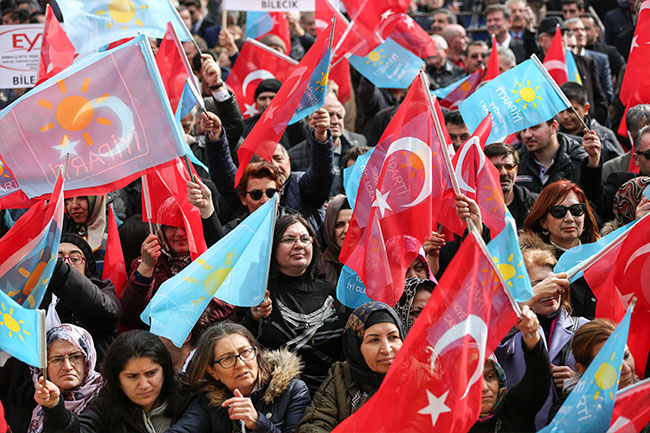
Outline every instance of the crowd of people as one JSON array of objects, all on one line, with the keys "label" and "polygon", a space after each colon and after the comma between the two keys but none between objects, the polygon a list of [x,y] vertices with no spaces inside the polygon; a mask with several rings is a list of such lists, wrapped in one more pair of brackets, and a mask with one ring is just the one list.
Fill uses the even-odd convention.
[{"label": "crowd of people", "polygon": [[[370,301],[353,310],[338,301],[335,290],[343,265],[338,258],[354,211],[344,192],[343,171],[377,144],[408,89],[379,89],[351,67],[352,95],[342,102],[338,83],[330,81],[324,105],[307,118],[288,127],[270,161],[253,159],[236,185],[237,151],[283,84],[274,78],[260,80],[255,89],[255,115],[242,114],[235,96],[224,83],[244,43],[244,12],[227,11],[227,28],[221,28],[219,0],[172,1],[197,42],[182,44],[201,86],[207,111],[196,108],[181,120],[186,142],[209,172],[196,165],[199,178],[187,183],[188,201],[199,209],[206,245],[211,247],[272,197],[279,196],[266,295],[258,306],[241,308],[213,298],[181,347],[149,332],[140,315],[163,282],[175,276],[192,261],[185,224],[175,200],[168,200],[160,207],[170,225],[155,224],[153,233],[142,219],[141,180],[106,195],[65,198],[65,218],[56,266],[40,307],[47,311],[47,374],[12,357],[0,365],[0,403],[10,432],[325,432],[333,429],[373,396],[463,239],[438,226],[405,273],[405,291],[396,306]],[[650,214],[650,200],[642,194],[650,182],[650,103],[626,107],[618,97],[642,0],[472,0],[413,0],[408,12],[431,37],[438,53],[424,59],[430,90],[440,89],[486,66],[492,50],[496,48],[502,73],[535,54],[542,60],[558,27],[565,47],[573,52],[581,80],[560,86],[572,107],[541,123],[517,132],[513,141],[488,143],[483,152],[498,171],[504,200],[517,225],[525,265],[533,287],[533,297],[522,305],[522,319],[484,363],[480,416],[470,431],[536,431],[548,424],[616,325],[596,316],[597,299],[584,277],[570,283],[568,275],[552,271],[559,258],[570,248],[590,243],[626,224]],[[317,39],[314,12],[287,13],[291,48],[278,36],[266,35],[261,42],[299,61]],[[106,245],[107,207],[111,203],[118,219],[128,281],[117,293],[113,282],[100,278]],[[42,22],[44,6],[51,1],[1,0],[2,24]],[[455,198],[458,217],[471,219],[488,242],[492,236],[475,201],[461,194]],[[442,109],[453,148],[458,150],[471,134],[458,111]],[[626,350],[618,389],[626,388],[650,373],[636,374],[634,357]],[[0,235],[4,235],[25,210],[1,209]],[[0,107],[5,107],[30,89],[1,89]],[[615,133],[624,116],[628,136]]]}]

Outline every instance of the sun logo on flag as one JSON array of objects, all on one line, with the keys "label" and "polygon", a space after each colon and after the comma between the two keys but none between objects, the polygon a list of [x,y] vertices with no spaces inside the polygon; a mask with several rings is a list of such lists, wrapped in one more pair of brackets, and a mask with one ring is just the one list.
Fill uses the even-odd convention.
[{"label": "sun logo on flag", "polygon": [[470,90],[472,86],[471,85],[468,81],[464,81],[460,84],[459,88],[465,92],[466,92]]},{"label": "sun logo on flag", "polygon": [[18,267],[18,273],[27,279],[22,290],[23,297],[16,299],[16,295],[20,294],[20,290],[8,292],[8,295],[18,302],[22,304],[24,298],[28,300],[30,308],[36,308],[35,300],[32,294],[33,290],[40,284],[46,287],[50,279],[48,278],[41,280],[44,271],[48,264],[56,258],[55,254],[51,253],[49,260],[42,260],[43,256],[43,251],[41,251],[38,262],[33,271],[30,271],[22,267]]},{"label": "sun logo on flag", "polygon": [[[617,377],[619,372],[609,363],[605,362],[600,365],[595,375],[595,382],[599,389],[605,392],[609,390],[608,394],[610,400],[614,400],[614,393],[613,388],[618,385]],[[600,395],[600,391],[597,390],[593,397],[596,401]],[[610,358],[610,362],[614,361],[616,354],[614,351]]]},{"label": "sun logo on flag", "polygon": [[380,54],[383,52],[383,48],[380,49],[371,51],[367,56],[367,59],[365,63],[368,64],[372,62],[372,67],[376,67],[378,62],[381,66],[383,63],[382,59],[386,57],[386,54]]},{"label": "sun logo on flag", "polygon": [[14,311],[13,307],[8,310],[4,303],[5,302],[0,303],[2,311],[2,321],[0,321],[0,326],[5,326],[7,329],[9,338],[13,338],[15,334],[21,341],[25,342],[25,339],[22,334],[28,336],[32,335],[20,326],[24,324],[24,320],[18,320],[13,317]]},{"label": "sun logo on flag", "polygon": [[536,95],[536,90],[540,90],[540,86],[532,87],[528,79],[525,86],[521,86],[523,85],[516,80],[516,84],[519,86],[519,90],[512,90],[512,92],[519,95],[519,98],[515,100],[515,103],[520,103],[523,99],[524,103],[523,107],[526,111],[528,104],[532,103],[533,107],[537,109],[536,100],[542,100],[542,98]]},{"label": "sun logo on flag", "polygon": [[[112,19],[106,26],[106,29],[110,29],[115,23],[122,24],[128,23],[134,19],[136,14],[137,9],[143,10],[150,7],[147,5],[143,5],[136,7],[132,0],[111,0],[108,6],[108,10],[100,10],[95,12],[96,15],[104,16],[108,13]],[[134,22],[140,27],[144,26],[143,22],[136,18]],[[126,25],[122,25],[122,30],[126,30]]]},{"label": "sun logo on flag", "polygon": [[9,173],[5,172],[6,170],[3,163],[0,160],[0,176],[7,178],[11,178],[11,176]]},{"label": "sun logo on flag", "polygon": [[[90,125],[94,118],[94,112],[93,103],[85,97],[80,95],[71,95],[66,97],[58,103],[55,110],[57,123],[60,127],[69,132],[76,132],[81,131]],[[54,103],[44,99],[39,99],[38,104],[49,110],[54,109]],[[70,134],[64,134],[60,143],[60,148],[65,148],[70,141]],[[56,82],[62,95],[67,94],[68,90],[64,82],[60,80]],[[52,129],[55,125],[52,121],[40,127],[40,132],[46,132]],[[101,117],[96,117],[96,122],[106,126],[111,125],[111,120]],[[90,79],[86,78],[83,82],[81,88],[81,93],[86,93],[90,85]],[[92,145],[93,141],[92,136],[87,132],[82,133],[84,139],[88,145]],[[110,95],[106,94],[95,100],[95,102],[100,103],[107,99]]]},{"label": "sun logo on flag", "polygon": [[491,192],[489,196],[484,199],[485,202],[490,202],[491,200],[494,204],[494,207],[492,209],[493,212],[496,212],[499,208],[504,206],[504,201],[501,195],[501,191],[495,188],[485,185],[484,189]]},{"label": "sun logo on flag", "polygon": [[325,73],[321,72],[321,79],[315,81],[316,86],[315,91],[320,91],[321,93],[324,92],[328,82],[329,72],[329,71]]},{"label": "sun logo on flag", "polygon": [[[183,280],[191,284],[203,286],[208,296],[212,297],[229,275],[233,268],[234,264],[233,264],[235,252],[230,252],[226,254],[224,261],[224,267],[221,267],[212,272],[202,281],[193,277],[185,277]],[[198,259],[197,263],[206,270],[211,270],[212,268],[204,259]],[[202,296],[192,301],[193,306],[197,306],[206,300],[206,296]]]},{"label": "sun logo on flag", "polygon": [[514,278],[518,279],[522,279],[525,277],[517,271],[522,269],[523,263],[522,259],[518,264],[514,265],[512,262],[514,258],[514,254],[510,254],[507,259],[507,260],[501,263],[499,257],[495,256],[494,255],[493,260],[502,277],[504,281],[509,287],[513,287],[513,283],[511,280]]}]

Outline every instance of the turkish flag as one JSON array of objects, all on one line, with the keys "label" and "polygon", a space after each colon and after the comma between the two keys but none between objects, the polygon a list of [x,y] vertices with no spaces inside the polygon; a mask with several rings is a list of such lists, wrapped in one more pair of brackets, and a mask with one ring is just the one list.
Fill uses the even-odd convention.
[{"label": "turkish flag", "polygon": [[114,284],[117,298],[124,288],[128,280],[126,268],[115,216],[112,204],[110,204],[108,212],[108,220],[107,239],[102,277],[104,279],[108,279]]},{"label": "turkish flag", "polygon": [[406,13],[402,13],[397,16],[395,25],[388,37],[399,44],[403,47],[422,59],[429,57],[435,56],[437,53],[434,43],[429,34]]},{"label": "turkish flag", "polygon": [[[625,106],[625,110],[620,123],[617,133],[622,136],[627,137],[628,133],[626,121],[626,117],[629,109],[639,104],[650,103],[650,77],[645,76],[638,78],[643,81],[636,82],[636,86],[630,94],[627,100],[622,99],[624,97],[620,96],[621,100]],[[628,171],[638,174],[640,173],[640,168],[634,162],[633,158],[630,158],[630,162],[628,167]],[[634,143],[631,141],[631,152],[634,152]]]},{"label": "turkish flag", "polygon": [[561,85],[568,81],[568,70],[566,64],[564,48],[562,44],[562,36],[559,24],[549,48],[545,55],[543,64],[557,84]]},{"label": "turkish flag", "polygon": [[186,81],[190,77],[190,83],[194,83],[193,73],[185,53],[172,24],[168,21],[166,32],[156,55],[156,61],[173,113],[178,109],[180,100],[182,96]]},{"label": "turkish flag", "polygon": [[[330,51],[331,45],[331,23],[326,32],[321,35],[301,60],[284,82],[282,86],[242,144],[237,152],[239,164],[235,179],[235,186],[239,183],[244,170],[255,153],[266,160],[270,160],[289,122],[293,117],[309,85],[314,71],[319,64]],[[326,90],[321,88],[322,93]]]},{"label": "turkish flag", "polygon": [[[185,229],[190,253],[193,260],[207,250],[203,232],[203,228],[199,209],[190,203],[187,194],[187,183],[191,178],[182,159],[177,158],[167,163],[145,170],[143,177],[142,197],[143,221],[149,221],[160,224]],[[159,210],[163,205],[165,209],[161,213]],[[194,172],[195,177],[199,176]]]},{"label": "turkish flag", "polygon": [[384,41],[389,35],[397,23],[399,16],[407,10],[411,0],[341,0],[345,8],[352,20],[347,33],[343,39],[337,43],[332,62],[334,64],[342,57],[348,55],[366,56],[373,49]]},{"label": "turkish flag", "polygon": [[[344,35],[349,25],[348,20],[327,0],[316,0],[315,5],[315,21],[317,32],[319,36],[326,30],[334,15],[336,15],[336,20],[334,32],[334,36],[332,44],[336,46],[341,37]],[[351,96],[351,86],[350,67],[347,59],[341,59],[339,62],[331,67],[329,73],[329,80],[335,82],[339,87],[337,97],[341,103],[347,102]]]},{"label": "turkish flag", "polygon": [[619,322],[624,315],[630,300],[633,296],[637,296],[637,303],[632,314],[631,323],[628,339],[628,345],[636,361],[636,371],[639,376],[643,376],[650,346],[650,340],[647,336],[647,330],[650,326],[650,279],[647,272],[650,267],[650,216],[646,215],[635,224],[628,232],[624,240],[614,245],[594,264],[584,271],[584,277],[598,300],[596,308],[596,317],[603,317]]},{"label": "turkish flag", "polygon": [[617,394],[614,408],[608,433],[634,433],[642,431],[646,425],[650,422],[650,405],[647,404],[650,399],[650,379],[646,379],[622,390]]},{"label": "turkish flag", "polygon": [[286,52],[287,54],[291,52],[291,37],[288,22],[285,17],[284,12],[268,12],[272,20],[273,26],[271,30],[266,34],[272,34],[278,36],[284,43],[286,47]]},{"label": "turkish flag", "polygon": [[419,75],[415,80],[401,105],[386,128],[362,174],[357,199],[352,218],[339,258],[345,264],[356,272],[363,281],[371,299],[393,305],[400,299],[404,288],[404,278],[407,268],[416,257],[423,243],[429,239],[434,228],[433,212],[444,192],[451,183],[451,178],[443,159],[442,142],[437,133],[428,89]]},{"label": "turkish flag", "polygon": [[480,247],[477,235],[473,231],[463,242],[409,333],[377,392],[357,411],[337,426],[334,432],[467,432],[476,421],[480,412],[484,361],[519,319],[497,275],[495,265]]},{"label": "turkish flag", "polygon": [[275,78],[284,83],[298,63],[289,57],[255,40],[248,39],[244,44],[234,65],[227,79],[226,83],[234,94],[244,118],[252,117],[258,113],[254,99],[255,89],[262,79]]},{"label": "turkish flag", "polygon": [[627,105],[627,103],[635,92],[640,83],[644,83],[648,81],[648,70],[647,63],[650,56],[650,0],[645,0],[641,5],[638,15],[635,31],[629,53],[628,60],[620,91],[620,100]]},{"label": "turkish flag", "polygon": [[53,13],[51,7],[47,4],[46,16],[40,54],[40,63],[37,85],[54,76],[72,64],[75,57],[75,49],[61,25]]},{"label": "turkish flag", "polygon": [[483,77],[483,81],[487,81],[496,78],[500,73],[498,53],[496,37],[495,35],[492,35],[492,43],[491,47],[492,47],[487,69],[485,72],[485,76]]}]

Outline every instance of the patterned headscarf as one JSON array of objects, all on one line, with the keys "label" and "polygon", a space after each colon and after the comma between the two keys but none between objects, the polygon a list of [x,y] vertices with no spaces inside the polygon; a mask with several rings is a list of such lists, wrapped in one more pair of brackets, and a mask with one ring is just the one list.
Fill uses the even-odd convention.
[{"label": "patterned headscarf", "polygon": [[[64,340],[72,344],[82,351],[85,357],[85,375],[80,385],[70,390],[62,390],[61,395],[63,396],[65,408],[75,414],[79,414],[99,391],[103,382],[102,376],[95,369],[97,356],[92,337],[86,330],[77,326],[70,324],[61,324],[50,329],[47,333],[47,344],[48,350],[53,343],[58,340]],[[43,431],[44,411],[42,406],[38,405],[33,412],[31,421],[29,426],[28,433],[39,433]],[[42,375],[42,369],[32,368],[32,379],[36,385],[39,379]]]},{"label": "patterned headscarf", "polygon": [[350,315],[344,330],[343,337],[343,351],[354,378],[361,384],[373,385],[378,387],[384,378],[384,374],[372,371],[368,366],[361,352],[361,346],[363,339],[363,335],[368,326],[368,321],[372,314],[378,312],[384,312],[397,327],[399,331],[401,339],[405,339],[405,332],[401,321],[393,309],[389,306],[380,302],[368,302],[355,309]]},{"label": "patterned headscarf", "polygon": [[505,396],[507,384],[505,372],[494,356],[495,355],[490,355],[486,360],[486,366],[488,363],[493,366],[497,374],[498,382],[499,386],[498,395],[493,407],[492,408],[489,415],[485,417],[479,417],[479,421],[482,422],[492,417],[503,400],[504,396]]},{"label": "patterned headscarf", "polygon": [[422,285],[422,290],[428,290],[433,291],[433,290],[437,284],[435,280],[415,278],[409,278],[405,280],[405,286],[404,291],[400,299],[394,309],[404,324],[407,333],[414,323],[414,318],[412,315],[414,298]]},{"label": "patterned headscarf", "polygon": [[620,223],[622,225],[632,222],[636,219],[636,208],[643,197],[643,191],[650,183],[650,177],[645,176],[641,176],[632,179],[623,184],[615,195],[613,202],[613,211],[616,218]]}]

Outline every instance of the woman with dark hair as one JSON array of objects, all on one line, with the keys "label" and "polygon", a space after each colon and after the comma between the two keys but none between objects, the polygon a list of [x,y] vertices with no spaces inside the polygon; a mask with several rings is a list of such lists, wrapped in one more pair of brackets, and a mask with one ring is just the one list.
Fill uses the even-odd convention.
[{"label": "woman with dark hair", "polygon": [[266,351],[261,348],[247,329],[239,324],[221,322],[210,327],[201,337],[188,371],[190,383],[197,393],[197,398],[192,402],[178,422],[167,433],[221,432],[241,432],[243,427],[251,431],[276,432],[293,432],[310,399],[306,385],[298,378],[302,367],[299,357],[285,349],[277,351]]},{"label": "woman with dark hair", "polygon": [[[575,184],[566,180],[560,180],[546,186],[539,195],[533,206],[529,215],[524,222],[524,233],[531,232],[540,237],[542,241],[553,248],[555,256],[558,259],[567,250],[582,244],[595,242],[600,238],[595,217],[583,191]],[[596,299],[583,277],[571,284],[572,295],[571,302],[575,315],[590,318],[595,317]]]},{"label": "woman with dark hair", "polygon": [[[545,425],[550,408],[556,400],[565,380],[575,376],[576,363],[571,348],[571,341],[577,329],[589,321],[585,318],[572,316],[569,282],[566,273],[554,274],[553,269],[557,261],[550,248],[544,246],[541,240],[537,240],[539,247],[523,249],[523,257],[533,288],[533,296],[526,304],[534,311],[539,323],[539,333],[543,343],[547,349],[552,366],[553,379],[555,386],[549,386],[545,403],[536,416],[536,427],[540,428]],[[508,334],[495,351],[497,357],[507,376],[511,386],[518,384],[526,372],[522,343],[521,332]]]},{"label": "woman with dark hair", "polygon": [[331,364],[341,358],[341,339],[347,315],[344,307],[336,298],[336,289],[334,284],[317,279],[321,261],[321,253],[312,227],[303,217],[296,215],[287,215],[278,219],[275,226],[272,249],[271,270],[266,298],[260,305],[249,309],[242,323],[256,336],[258,341],[265,347],[273,349],[284,347],[296,352],[303,359],[305,366],[301,378],[307,385],[312,395],[324,379]]},{"label": "woman with dark hair", "polygon": [[345,195],[339,195],[330,200],[327,208],[323,225],[322,232],[326,248],[324,252],[324,260],[325,280],[337,284],[343,264],[338,259],[343,243],[352,215],[352,211]]},{"label": "woman with dark hair", "polygon": [[171,426],[180,416],[187,405],[190,395],[190,389],[183,384],[174,369],[169,353],[158,337],[146,331],[137,330],[120,334],[107,351],[103,367],[104,386],[96,398],[91,401],[81,413],[77,415],[66,409],[59,388],[48,380],[44,386],[37,386],[38,401],[45,409],[44,430],[50,432],[83,433],[105,432],[110,433],[151,433],[163,431]]},{"label": "woman with dark hair", "polygon": [[[63,233],[69,233],[77,235],[81,237],[88,242],[93,252],[97,252],[104,245],[104,237],[106,225],[106,213],[105,196],[80,196],[65,198],[65,211],[63,229]],[[99,258],[103,257],[100,254]]]},{"label": "woman with dark hair", "polygon": [[540,236],[544,242],[553,245],[557,259],[565,251],[582,243],[591,243],[599,239],[598,226],[592,209],[588,202],[582,189],[572,182],[565,180],[559,180],[547,186],[541,191],[524,223],[524,228]]},{"label": "woman with dark hair", "polygon": [[327,379],[323,382],[300,422],[297,431],[303,433],[319,433],[330,432],[345,419],[357,410],[376,392],[402,344],[405,334],[402,323],[395,311],[387,305],[379,302],[368,302],[355,309],[350,315],[346,325],[343,337],[343,349],[346,361],[335,363],[330,370]]}]

